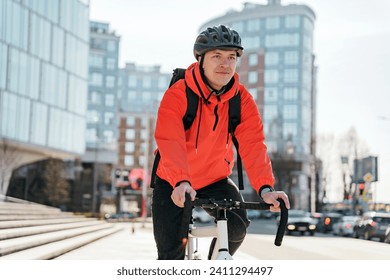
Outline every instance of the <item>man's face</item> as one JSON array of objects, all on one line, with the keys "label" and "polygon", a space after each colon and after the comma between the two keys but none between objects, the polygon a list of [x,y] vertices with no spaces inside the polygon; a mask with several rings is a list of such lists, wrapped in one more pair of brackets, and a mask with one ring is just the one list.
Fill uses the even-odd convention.
[{"label": "man's face", "polygon": [[237,61],[237,55],[236,51],[232,50],[220,50],[216,49],[205,53],[203,65],[204,72],[207,79],[210,84],[214,89],[219,90],[229,82],[234,75]]}]

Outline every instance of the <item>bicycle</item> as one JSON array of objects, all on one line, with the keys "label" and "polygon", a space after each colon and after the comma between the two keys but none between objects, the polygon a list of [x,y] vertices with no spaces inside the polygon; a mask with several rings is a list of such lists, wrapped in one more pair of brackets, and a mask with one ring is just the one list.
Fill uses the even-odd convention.
[{"label": "bicycle", "polygon": [[[228,241],[227,216],[227,210],[238,209],[246,209],[269,210],[271,205],[263,202],[244,202],[229,200],[199,199],[195,199],[195,201],[191,201],[189,195],[186,195],[186,200],[184,206],[182,222],[182,227],[180,233],[181,240],[186,249],[186,259],[191,260],[200,260],[201,258],[198,248],[198,238],[207,237],[216,237],[217,239],[211,258],[211,260],[231,260],[234,258],[229,254]],[[192,210],[196,205],[205,209],[216,209],[217,213],[216,224],[212,225],[196,227],[192,220]],[[281,246],[287,224],[288,216],[288,211],[283,200],[279,199],[281,211],[280,219],[274,243],[277,246]]]}]

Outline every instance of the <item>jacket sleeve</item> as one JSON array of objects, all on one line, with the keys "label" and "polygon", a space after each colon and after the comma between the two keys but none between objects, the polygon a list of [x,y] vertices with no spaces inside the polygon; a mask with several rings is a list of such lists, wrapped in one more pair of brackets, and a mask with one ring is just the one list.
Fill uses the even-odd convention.
[{"label": "jacket sleeve", "polygon": [[175,85],[168,89],[164,95],[159,107],[156,124],[155,135],[156,144],[161,156],[160,162],[157,171],[157,175],[168,182],[174,187],[181,181],[190,181],[187,157],[185,132],[182,118],[184,116],[187,105],[185,91],[180,85]]},{"label": "jacket sleeve", "polygon": [[241,122],[237,127],[235,133],[237,139],[239,143],[239,152],[242,159],[250,182],[254,189],[258,192],[262,186],[267,185],[273,187],[274,183],[274,178],[271,161],[267,153],[267,148],[265,142],[265,138],[263,128],[263,124],[256,104],[249,92],[242,86],[240,87],[241,96]]}]

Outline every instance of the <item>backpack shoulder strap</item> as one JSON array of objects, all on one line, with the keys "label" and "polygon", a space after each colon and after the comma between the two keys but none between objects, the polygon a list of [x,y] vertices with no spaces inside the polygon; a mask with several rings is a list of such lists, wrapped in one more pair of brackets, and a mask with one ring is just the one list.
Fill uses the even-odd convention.
[{"label": "backpack shoulder strap", "polygon": [[244,190],[242,161],[239,152],[239,144],[237,139],[235,136],[235,130],[238,124],[240,123],[241,119],[241,98],[239,90],[238,92],[234,97],[229,100],[229,131],[231,134],[233,143],[236,149],[237,155],[237,169],[238,173],[239,189]]},{"label": "backpack shoulder strap", "polygon": [[241,120],[241,95],[239,91],[238,92],[234,97],[229,100],[229,132],[231,132],[233,136],[238,123],[239,124]]},{"label": "backpack shoulder strap", "polygon": [[187,109],[185,114],[183,118],[183,122],[185,130],[188,130],[191,126],[195,118],[197,111],[199,98],[186,84]]}]

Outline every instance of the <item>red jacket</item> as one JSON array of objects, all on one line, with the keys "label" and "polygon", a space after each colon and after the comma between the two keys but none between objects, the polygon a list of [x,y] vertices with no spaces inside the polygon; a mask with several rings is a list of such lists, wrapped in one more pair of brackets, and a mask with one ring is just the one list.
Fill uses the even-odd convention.
[{"label": "red jacket", "polygon": [[[274,178],[271,164],[264,141],[263,124],[256,104],[251,95],[239,81],[239,77],[237,73],[233,76],[234,82],[231,88],[220,96],[220,101],[214,94],[210,97],[207,106],[202,98],[195,81],[195,78],[205,97],[209,97],[210,91],[202,80],[198,63],[194,63],[186,69],[185,79],[177,82],[165,92],[159,108],[155,133],[155,138],[161,157],[156,174],[161,178],[167,181],[174,187],[182,181],[189,181],[195,190],[199,189],[227,177],[231,174],[234,163],[234,154],[231,136],[228,132],[228,113],[229,101],[239,90],[241,94],[241,121],[234,132],[239,143],[239,151],[251,185],[257,191],[264,185],[274,186]],[[189,130],[184,130],[182,118],[185,114],[187,105],[185,90],[185,82],[200,97],[197,114]]]}]

